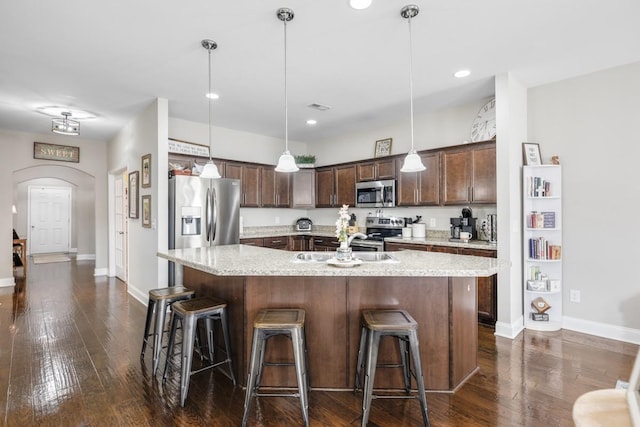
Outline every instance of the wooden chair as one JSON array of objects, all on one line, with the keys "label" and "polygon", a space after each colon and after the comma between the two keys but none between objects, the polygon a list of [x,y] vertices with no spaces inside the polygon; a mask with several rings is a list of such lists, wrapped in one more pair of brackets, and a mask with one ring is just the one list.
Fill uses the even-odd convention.
[{"label": "wooden chair", "polygon": [[628,390],[618,389],[601,389],[588,392],[580,396],[573,405],[573,419],[576,427],[614,426],[619,427],[640,427],[640,352],[639,350],[629,381]]},{"label": "wooden chair", "polygon": [[27,258],[26,260],[27,252],[27,239],[20,239],[14,228],[13,233],[13,265],[14,269],[22,266],[25,279],[27,275]]}]

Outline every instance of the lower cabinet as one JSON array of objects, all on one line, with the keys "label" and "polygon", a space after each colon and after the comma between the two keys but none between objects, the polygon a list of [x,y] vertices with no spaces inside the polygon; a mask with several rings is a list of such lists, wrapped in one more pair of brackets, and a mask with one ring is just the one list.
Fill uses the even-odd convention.
[{"label": "lower cabinet", "polygon": [[[497,274],[489,277],[479,277],[477,285],[478,322],[489,326],[494,327],[497,319]],[[465,255],[479,256],[484,257],[491,257],[495,258],[497,255],[496,251],[491,250],[468,248],[460,248],[447,246],[431,245],[423,245],[404,243],[396,243],[390,242],[385,244],[385,251],[413,250],[417,250]]]},{"label": "lower cabinet", "polygon": [[289,241],[289,250],[297,252],[302,251],[310,251],[312,236],[290,236]]},{"label": "lower cabinet", "polygon": [[241,244],[255,246],[263,247],[264,245],[264,239],[262,238],[243,238],[238,242]]},{"label": "lower cabinet", "polygon": [[339,243],[336,237],[322,237],[314,236],[311,241],[311,246],[310,250],[315,251],[335,251],[339,247]]}]

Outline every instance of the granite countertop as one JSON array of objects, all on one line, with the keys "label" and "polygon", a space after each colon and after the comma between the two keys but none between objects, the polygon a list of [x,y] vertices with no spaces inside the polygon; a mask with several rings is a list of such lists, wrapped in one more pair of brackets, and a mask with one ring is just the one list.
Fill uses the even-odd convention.
[{"label": "granite countertop", "polygon": [[441,277],[445,276],[458,277],[485,277],[497,274],[499,269],[505,266],[504,262],[494,258],[416,251],[389,252],[395,262],[366,262],[351,268],[336,267],[323,262],[306,262],[294,261],[296,252],[292,252],[246,245],[229,245],[223,246],[169,250],[157,252],[158,256],[194,269],[221,276],[336,276]]}]

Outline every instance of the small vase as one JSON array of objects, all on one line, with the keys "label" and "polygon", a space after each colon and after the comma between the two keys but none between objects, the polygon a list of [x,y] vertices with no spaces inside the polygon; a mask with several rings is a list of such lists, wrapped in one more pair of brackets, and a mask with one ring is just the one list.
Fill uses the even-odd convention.
[{"label": "small vase", "polygon": [[340,247],[336,249],[336,259],[340,261],[350,261],[352,258],[352,249],[347,245],[349,244],[345,241],[341,242],[340,243]]}]

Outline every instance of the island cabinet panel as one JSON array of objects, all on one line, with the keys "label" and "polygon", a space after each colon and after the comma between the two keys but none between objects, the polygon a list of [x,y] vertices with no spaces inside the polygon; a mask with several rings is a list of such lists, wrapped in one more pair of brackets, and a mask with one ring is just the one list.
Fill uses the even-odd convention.
[{"label": "island cabinet panel", "polygon": [[[400,308],[408,311],[419,324],[418,335],[426,390],[447,390],[451,389],[450,376],[450,360],[449,332],[450,326],[449,304],[441,302],[448,301],[449,293],[448,277],[432,278],[400,278],[350,277],[349,282],[349,298],[347,310],[349,317],[349,348],[351,352],[349,367],[354,376],[359,343],[361,311],[365,309],[381,309]],[[403,381],[401,371],[385,369],[377,371],[374,388],[403,388]],[[377,363],[400,363],[397,341],[385,336],[381,341]],[[412,388],[417,387],[414,381]]]},{"label": "island cabinet panel", "polygon": [[[241,386],[245,385],[250,357],[254,318],[259,310],[265,308],[300,308],[306,311],[305,324],[310,371],[309,376],[311,388],[352,390],[359,343],[362,309],[403,308],[417,320],[422,363],[426,389],[437,391],[453,391],[477,370],[476,290],[474,277],[419,277],[269,276],[215,276],[185,266],[185,284],[199,295],[210,295],[227,301],[231,334],[232,356],[236,376]],[[294,368],[265,366],[262,385],[296,387],[296,381]],[[292,360],[291,342],[283,337],[275,337],[269,340],[265,356],[265,361],[280,362]],[[382,370],[376,375],[375,388],[403,388],[402,374],[393,370]],[[392,363],[399,360],[398,345],[386,336],[381,343],[378,361]]]}]

